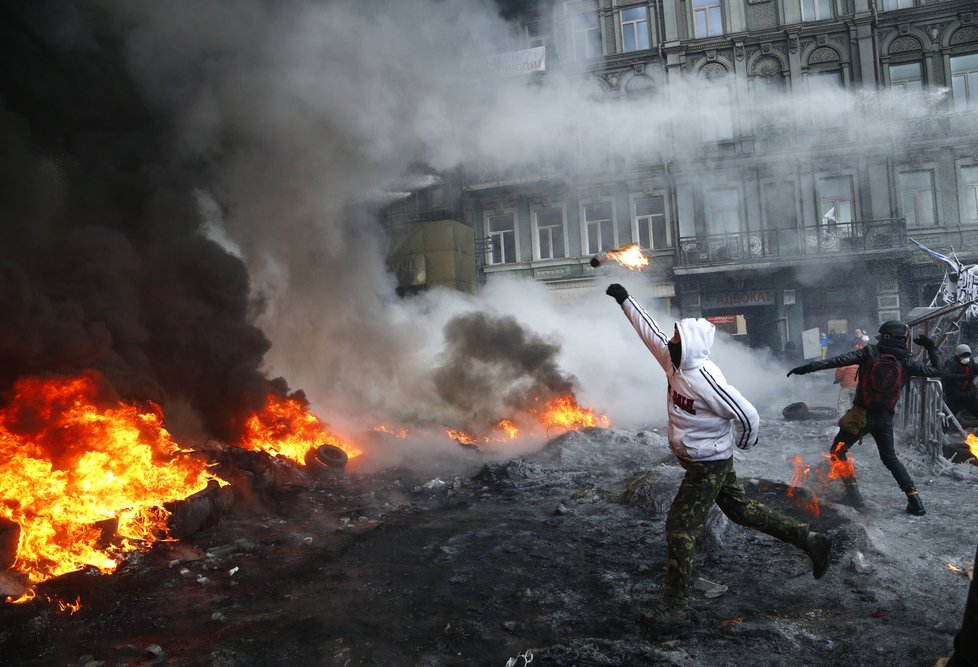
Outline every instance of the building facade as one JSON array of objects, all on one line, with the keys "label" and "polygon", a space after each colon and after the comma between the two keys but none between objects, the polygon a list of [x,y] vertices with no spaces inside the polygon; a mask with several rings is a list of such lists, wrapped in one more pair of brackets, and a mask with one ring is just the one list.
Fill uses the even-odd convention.
[{"label": "building facade", "polygon": [[[525,48],[546,46],[548,76],[571,73],[592,80],[595,94],[610,101],[644,95],[668,100],[671,82],[697,77],[719,87],[732,108],[748,108],[764,89],[796,96],[826,89],[934,92],[926,115],[888,114],[885,104],[877,110],[879,124],[897,123],[888,142],[862,137],[859,128],[780,117],[759,107],[750,114],[713,115],[698,127],[692,159],[685,134],[681,161],[665,151],[645,161],[552,163],[543,158],[526,173],[492,174],[465,165],[439,186],[435,196],[453,222],[472,229],[476,285],[512,273],[546,282],[559,297],[571,299],[607,284],[608,269],[588,264],[594,254],[635,242],[645,248],[652,265],[629,281],[629,290],[643,300],[657,299],[677,316],[704,316],[753,346],[801,349],[803,330],[835,332],[842,346],[857,327],[874,331],[881,321],[904,318],[913,307],[930,304],[944,274],[909,238],[946,253],[952,249],[964,263],[978,262],[978,11],[972,0],[559,0],[553,5],[527,7],[517,18]],[[438,211],[419,208],[418,219],[440,217]],[[601,135],[584,121],[580,132]]]}]

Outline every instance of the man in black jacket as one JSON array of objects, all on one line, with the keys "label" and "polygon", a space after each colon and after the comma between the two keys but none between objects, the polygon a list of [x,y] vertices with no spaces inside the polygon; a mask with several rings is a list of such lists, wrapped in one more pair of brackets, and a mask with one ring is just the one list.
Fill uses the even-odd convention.
[{"label": "man in black jacket", "polygon": [[[894,406],[910,376],[938,377],[942,374],[940,357],[933,341],[925,336],[919,336],[913,341],[927,349],[931,365],[927,365],[909,358],[907,341],[908,328],[903,322],[887,321],[881,325],[876,343],[825,360],[817,361],[791,369],[787,375],[809,373],[815,371],[859,364],[859,380],[852,408],[839,420],[840,430],[834,440],[830,450],[833,462],[847,462],[847,451],[867,433],[872,435],[877,445],[881,460],[907,496],[906,512],[920,516],[926,513],[913,481],[895,453],[893,431]],[[858,508],[864,506],[856,481],[854,468],[850,464],[849,471],[843,475],[846,491],[846,503]]]},{"label": "man in black jacket", "polygon": [[954,356],[946,361],[943,367],[945,376],[942,380],[945,402],[952,413],[956,415],[963,410],[968,410],[974,417],[978,418],[978,390],[974,383],[978,373],[978,365],[973,358],[970,347],[965,344],[958,344],[954,351]]}]

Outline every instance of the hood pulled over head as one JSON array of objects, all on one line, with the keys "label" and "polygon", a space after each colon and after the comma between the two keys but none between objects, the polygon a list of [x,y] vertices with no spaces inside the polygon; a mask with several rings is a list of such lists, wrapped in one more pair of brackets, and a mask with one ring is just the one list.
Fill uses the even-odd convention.
[{"label": "hood pulled over head", "polygon": [[710,322],[701,318],[684,318],[676,324],[679,330],[682,348],[681,359],[679,366],[680,370],[690,370],[698,368],[709,358],[715,335],[715,326]]}]

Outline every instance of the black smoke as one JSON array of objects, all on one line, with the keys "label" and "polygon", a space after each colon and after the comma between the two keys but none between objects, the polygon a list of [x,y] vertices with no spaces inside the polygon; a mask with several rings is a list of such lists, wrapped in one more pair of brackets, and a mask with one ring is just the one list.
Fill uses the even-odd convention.
[{"label": "black smoke", "polygon": [[98,369],[125,399],[152,399],[162,404],[179,396],[192,404],[210,434],[229,440],[237,436],[241,417],[260,406],[268,392],[287,393],[283,379],[269,380],[259,369],[270,342],[252,322],[256,312],[244,264],[198,232],[201,222],[194,190],[209,179],[208,164],[179,157],[174,126],[148,103],[128,73],[122,53],[121,28],[94,3],[27,0],[0,4],[0,383],[2,391],[23,374],[72,373],[85,369]]},{"label": "black smoke", "polygon": [[561,371],[556,361],[561,347],[526,329],[514,317],[490,315],[479,310],[454,317],[444,327],[445,349],[443,360],[432,376],[439,396],[466,416],[467,424],[486,429],[502,418],[527,409],[535,399],[544,402],[572,391],[576,383],[575,379]]}]

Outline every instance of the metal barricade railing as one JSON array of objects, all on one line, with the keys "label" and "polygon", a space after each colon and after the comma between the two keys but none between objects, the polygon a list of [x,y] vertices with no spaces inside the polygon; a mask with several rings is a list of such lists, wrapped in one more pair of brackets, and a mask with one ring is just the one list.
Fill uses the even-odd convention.
[{"label": "metal barricade railing", "polygon": [[905,440],[926,454],[933,462],[943,457],[943,446],[946,440],[944,429],[944,407],[942,386],[939,378],[912,377],[905,388],[904,394],[896,409],[894,426],[898,433],[902,433]]}]

